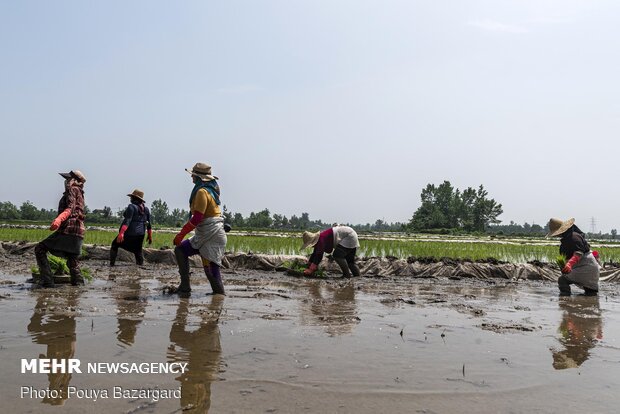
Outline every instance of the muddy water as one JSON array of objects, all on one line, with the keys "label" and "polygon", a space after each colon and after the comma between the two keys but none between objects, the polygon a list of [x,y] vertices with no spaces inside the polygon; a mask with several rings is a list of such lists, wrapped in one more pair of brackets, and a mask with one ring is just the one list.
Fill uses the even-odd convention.
[{"label": "muddy water", "polygon": [[[470,412],[617,412],[620,401],[620,301],[616,285],[604,286],[600,297],[558,298],[553,284],[408,279],[310,280],[258,272],[225,274],[228,296],[208,296],[208,283],[196,274],[191,298],[162,296],[163,286],[173,281],[172,269],[123,267],[117,270],[95,269],[96,281],[83,288],[64,287],[33,291],[20,275],[0,275],[0,355],[2,412],[195,412],[234,413],[351,412],[360,413],[395,412],[445,413]],[[83,368],[88,363],[186,363],[187,371],[176,374],[21,373],[21,358],[78,358]],[[124,390],[157,389],[175,393],[170,399],[134,398],[130,395],[114,398],[114,386]],[[57,391],[53,394],[41,395],[46,390]]]}]

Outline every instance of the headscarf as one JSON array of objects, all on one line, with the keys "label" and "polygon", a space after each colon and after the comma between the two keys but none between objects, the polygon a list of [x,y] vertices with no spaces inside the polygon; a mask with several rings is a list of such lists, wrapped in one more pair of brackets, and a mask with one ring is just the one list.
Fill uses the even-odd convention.
[{"label": "headscarf", "polygon": [[194,198],[200,189],[205,189],[213,198],[217,205],[221,204],[219,197],[220,195],[220,190],[216,180],[212,180],[207,182],[201,181],[203,180],[198,180],[195,185],[191,193],[189,201],[190,209]]}]

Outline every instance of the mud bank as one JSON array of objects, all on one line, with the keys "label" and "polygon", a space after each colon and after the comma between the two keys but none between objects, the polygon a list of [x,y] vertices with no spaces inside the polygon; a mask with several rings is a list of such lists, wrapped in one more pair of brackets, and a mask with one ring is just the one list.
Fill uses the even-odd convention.
[{"label": "mud bank", "polygon": [[[560,271],[556,264],[537,262],[516,264],[490,260],[473,262],[446,258],[438,260],[430,258],[416,258],[400,259],[392,257],[358,258],[357,263],[363,276],[372,277],[398,277],[431,278],[443,277],[453,279],[492,279],[521,280],[538,280],[557,281]],[[294,262],[306,263],[307,258],[303,256],[227,253],[223,260],[223,268],[237,270],[285,271]],[[176,264],[173,251],[169,249],[151,249],[147,248],[143,250],[146,263],[174,266]],[[33,255],[33,250],[36,243],[17,243],[3,242],[0,252],[6,262],[11,257]],[[109,247],[85,245],[83,250],[87,253],[83,261],[107,261],[109,257]],[[608,266],[601,273],[601,281],[620,281],[620,268],[616,266]],[[320,265],[334,276],[340,273],[338,265],[327,256]],[[135,260],[132,255],[121,249],[117,261],[131,263]],[[200,259],[196,256],[191,258],[191,262],[194,267],[201,267]]]}]

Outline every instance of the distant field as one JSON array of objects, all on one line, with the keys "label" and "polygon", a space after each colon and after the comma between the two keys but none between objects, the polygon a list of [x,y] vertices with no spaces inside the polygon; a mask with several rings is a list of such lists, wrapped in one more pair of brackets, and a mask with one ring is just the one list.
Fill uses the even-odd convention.
[{"label": "distant field", "polygon": [[[555,239],[496,239],[488,237],[461,237],[391,234],[382,235],[361,235],[358,256],[392,256],[400,258],[414,257],[453,258],[478,260],[491,258],[503,261],[519,263],[535,260],[552,263],[558,255],[559,240]],[[311,250],[300,251],[301,238],[299,233],[257,232],[230,232],[228,236],[227,252],[247,252],[273,254],[309,254]],[[39,241],[51,234],[49,230],[41,228],[0,228],[0,241]],[[116,229],[92,229],[87,231],[85,238],[86,244],[109,245],[116,235]],[[593,242],[592,247],[600,252],[602,259],[606,262],[620,262],[620,244],[607,243],[602,245]],[[153,235],[153,248],[172,247],[175,230],[156,230]]]}]

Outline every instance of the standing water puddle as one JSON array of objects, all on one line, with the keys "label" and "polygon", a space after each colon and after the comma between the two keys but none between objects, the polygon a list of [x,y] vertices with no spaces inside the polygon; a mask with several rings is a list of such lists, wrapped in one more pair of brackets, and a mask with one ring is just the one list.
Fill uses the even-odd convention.
[{"label": "standing water puddle", "polygon": [[[0,310],[3,318],[0,333],[2,412],[20,413],[53,410],[65,412],[265,412],[490,412],[615,412],[620,399],[616,392],[620,386],[620,303],[615,286],[606,286],[599,297],[558,298],[555,285],[538,283],[496,283],[441,280],[365,279],[350,281],[297,279],[271,273],[253,272],[247,275],[225,275],[228,296],[207,296],[208,284],[197,279],[191,299],[162,295],[163,280],[138,278],[134,275],[118,275],[110,281],[98,280],[84,288],[63,287],[32,291],[19,276],[0,276]],[[22,361],[42,358],[79,359],[83,373],[21,373]],[[88,363],[104,363],[106,368],[117,363],[185,366],[184,372],[86,373]],[[129,393],[115,399],[114,389]]]}]

